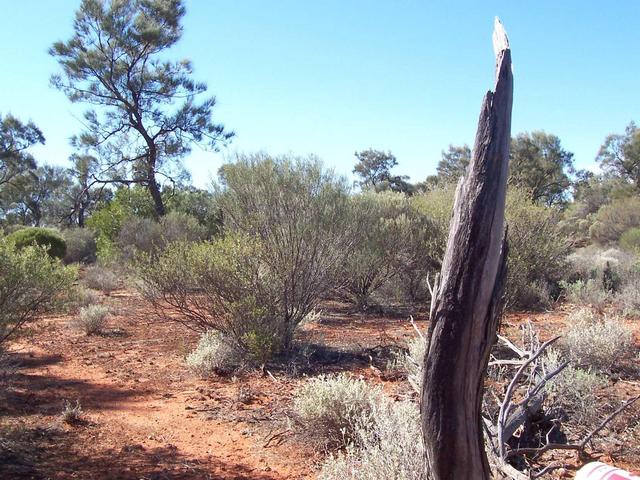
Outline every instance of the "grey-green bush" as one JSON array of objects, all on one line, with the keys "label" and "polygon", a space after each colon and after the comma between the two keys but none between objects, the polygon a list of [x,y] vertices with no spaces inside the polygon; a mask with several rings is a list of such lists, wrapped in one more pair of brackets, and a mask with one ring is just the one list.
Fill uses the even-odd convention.
[{"label": "grey-green bush", "polygon": [[[580,428],[588,429],[601,420],[599,413],[599,407],[596,394],[598,390],[606,386],[606,380],[595,372],[590,370],[569,365],[548,383],[546,387],[550,396],[548,400],[550,411],[559,410],[566,416],[565,420]],[[547,371],[553,371],[560,365],[561,357],[557,351],[549,350],[545,356],[544,363]]]},{"label": "grey-green bush", "polygon": [[411,402],[391,402],[385,398],[372,405],[371,410],[357,419],[353,440],[343,452],[329,456],[324,462],[318,477],[321,480],[367,480],[378,479],[401,480],[427,480],[427,469],[425,464],[419,411],[417,405]]},{"label": "grey-green bush", "polygon": [[137,274],[140,280],[139,286],[145,298],[161,313],[169,307],[178,310],[182,315],[166,318],[181,323],[188,328],[203,333],[209,330],[219,331],[233,341],[246,357],[247,362],[262,365],[273,355],[282,351],[285,334],[291,326],[285,323],[286,317],[269,265],[262,260],[259,243],[246,236],[231,234],[206,243],[174,242],[155,258],[149,255],[140,257],[137,264]]},{"label": "grey-green bush", "polygon": [[227,338],[219,332],[213,331],[208,331],[202,335],[196,348],[186,358],[186,365],[194,372],[203,377],[207,377],[214,374],[225,375],[232,373],[238,369],[242,363],[242,359],[237,347],[232,344],[232,340]]},{"label": "grey-green bush", "polygon": [[632,333],[618,317],[599,316],[589,309],[581,309],[572,313],[568,319],[570,326],[563,336],[562,345],[573,364],[602,371],[609,371],[623,356],[631,353],[633,345]]},{"label": "grey-green bush", "polygon": [[294,402],[294,412],[305,426],[305,430],[315,442],[325,446],[345,446],[354,440],[359,423],[370,414],[375,404],[382,400],[382,394],[380,389],[368,385],[364,380],[352,378],[345,374],[339,374],[331,376],[322,375],[311,379],[304,384],[297,393]]},{"label": "grey-green bush", "polygon": [[46,252],[45,247],[28,246],[18,250],[13,243],[0,238],[0,344],[17,333],[22,326],[55,309],[68,293],[77,274],[75,268],[61,266],[59,261],[51,258]]},{"label": "grey-green bush", "polygon": [[83,279],[85,284],[90,288],[101,291],[107,294],[118,288],[119,284],[117,275],[113,272],[104,267],[99,265],[95,265],[86,269]]},{"label": "grey-green bush", "polygon": [[81,308],[78,315],[72,319],[71,323],[73,327],[87,335],[94,335],[102,332],[105,326],[107,317],[109,313],[109,309],[102,305],[90,305]]},{"label": "grey-green bush", "polygon": [[97,255],[97,249],[95,235],[91,230],[83,228],[71,228],[63,231],[63,236],[66,243],[66,252],[64,258],[64,263],[90,263],[95,262]]}]

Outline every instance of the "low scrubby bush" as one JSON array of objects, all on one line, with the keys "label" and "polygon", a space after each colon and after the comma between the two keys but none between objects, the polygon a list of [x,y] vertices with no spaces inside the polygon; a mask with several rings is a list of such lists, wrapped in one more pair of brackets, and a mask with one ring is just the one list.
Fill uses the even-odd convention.
[{"label": "low scrubby bush", "polygon": [[640,279],[634,279],[625,284],[617,295],[616,300],[618,303],[623,314],[628,315],[636,316],[640,315]]},{"label": "low scrubby bush", "polygon": [[507,277],[505,283],[505,300],[507,308],[536,308],[548,306],[550,300],[558,295],[558,284],[564,277],[566,270],[566,258],[570,251],[570,245],[560,233],[558,222],[558,214],[554,209],[531,203],[527,196],[520,190],[511,188],[507,196],[506,217],[508,228],[508,243],[509,247]]},{"label": "low scrubby bush", "polygon": [[75,404],[67,400],[64,400],[63,409],[61,413],[61,417],[62,421],[66,423],[71,425],[75,425],[83,423],[84,418],[85,414],[82,408],[79,400],[76,400]]},{"label": "low scrubby bush", "polygon": [[61,266],[60,262],[50,257],[46,252],[45,247],[28,246],[18,250],[13,243],[0,238],[0,344],[17,332],[22,326],[55,309],[68,293],[77,274],[74,268]]},{"label": "low scrubby bush", "polygon": [[604,290],[600,281],[593,279],[589,279],[585,281],[579,280],[572,283],[564,282],[560,282],[560,286],[563,292],[565,299],[570,303],[576,305],[590,305],[596,307],[603,307],[611,298],[608,292]]},{"label": "low scrubby bush", "polygon": [[353,441],[360,424],[370,415],[375,404],[382,400],[382,394],[380,390],[369,386],[364,380],[351,378],[345,374],[341,374],[333,376],[320,376],[309,380],[298,392],[294,401],[294,411],[304,425],[306,430],[317,443],[327,446],[345,446]]},{"label": "low scrubby bush", "polygon": [[206,243],[192,243],[178,242],[171,244],[156,259],[148,255],[139,257],[137,268],[142,293],[161,314],[168,307],[177,309],[182,315],[176,320],[191,329],[203,333],[211,329],[220,332],[233,341],[249,359],[261,365],[273,354],[282,350],[286,330],[293,327],[286,323],[287,312],[283,311],[267,264],[262,261],[258,244],[246,236],[229,236]]},{"label": "low scrubby bush", "polygon": [[86,288],[82,286],[78,286],[73,289],[70,295],[70,301],[73,306],[80,307],[84,307],[95,304],[99,303],[100,299],[98,292],[92,289]]},{"label": "low scrubby bush", "polygon": [[[568,364],[547,386],[549,409],[573,424],[587,429],[600,418],[596,392],[606,385],[606,380],[593,371],[576,367]],[[560,365],[561,357],[557,351],[551,350],[546,355],[545,364],[547,371],[553,371]]]},{"label": "low scrubby bush", "polygon": [[321,480],[363,480],[380,479],[403,480],[427,480],[427,469],[425,463],[419,411],[417,405],[411,402],[394,402],[384,399],[376,402],[368,412],[356,419],[352,442],[346,447],[345,451],[329,456],[324,462],[318,477]]},{"label": "low scrubby bush", "polygon": [[82,331],[87,335],[91,335],[101,333],[104,328],[109,311],[108,308],[102,305],[89,305],[89,306],[81,308],[78,315],[72,320],[72,326],[78,330]]},{"label": "low scrubby bush", "polygon": [[605,371],[609,370],[613,366],[624,356],[630,353],[633,344],[631,331],[623,325],[620,319],[615,317],[598,317],[592,310],[582,309],[571,314],[568,319],[570,326],[563,338],[562,345],[568,357],[573,363],[582,367]]},{"label": "low scrubby bush", "polygon": [[190,353],[186,358],[186,363],[189,368],[200,376],[205,377],[209,376],[213,374],[224,375],[230,374],[236,370],[241,366],[242,360],[237,348],[232,344],[231,340],[226,338],[220,332],[212,331],[208,331],[202,335],[195,350]]},{"label": "low scrubby bush", "polygon": [[94,233],[90,230],[83,228],[71,228],[63,231],[63,235],[66,242],[66,253],[64,257],[64,262],[68,264],[71,263],[90,263],[95,261],[97,257],[97,247]]},{"label": "low scrubby bush", "polygon": [[101,291],[107,294],[118,288],[118,278],[116,274],[102,266],[97,265],[90,267],[86,270],[83,278],[86,285],[90,288]]},{"label": "low scrubby bush", "polygon": [[624,249],[628,251],[633,253],[640,254],[640,227],[636,227],[628,230],[624,232],[621,236],[619,241],[619,245]]},{"label": "low scrubby bush", "polygon": [[35,245],[45,247],[48,254],[53,258],[61,259],[64,258],[66,251],[66,241],[56,231],[49,229],[37,227],[27,227],[16,231],[6,237],[7,241],[13,243],[17,249],[21,249],[25,247]]}]

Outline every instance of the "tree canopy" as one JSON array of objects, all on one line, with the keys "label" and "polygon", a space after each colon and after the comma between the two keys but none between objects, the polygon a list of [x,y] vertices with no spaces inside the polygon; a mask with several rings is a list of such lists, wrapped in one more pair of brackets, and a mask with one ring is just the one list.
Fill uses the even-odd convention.
[{"label": "tree canopy", "polygon": [[637,189],[640,190],[640,131],[633,121],[627,126],[624,134],[612,134],[606,137],[604,144],[601,147],[596,160],[599,162],[603,170],[618,176],[634,184]]},{"label": "tree canopy", "polygon": [[193,142],[214,150],[234,135],[212,119],[212,111],[216,101],[213,96],[198,103],[195,98],[207,91],[206,84],[192,80],[192,65],[188,60],[172,61],[166,59],[165,51],[177,43],[182,34],[181,21],[186,11],[181,0],[83,0],[74,20],[74,35],[68,40],[54,43],[49,52],[62,66],[62,73],[52,76],[52,84],[65,93],[72,102],[81,102],[98,107],[85,112],[85,130],[73,140],[77,147],[91,150],[102,165],[91,181],[98,183],[138,184],[147,187],[154,201],[156,217],[166,213],[159,185],[165,181],[173,181],[185,173],[179,161],[189,152]]},{"label": "tree canopy", "polygon": [[24,123],[9,113],[4,118],[0,114],[0,187],[10,182],[16,177],[31,169],[37,168],[34,158],[27,150],[35,144],[45,144],[45,139],[39,128],[32,122]]},{"label": "tree canopy", "polygon": [[562,148],[560,140],[557,136],[543,131],[535,131],[531,133],[521,133],[511,140],[511,150],[509,183],[524,189],[530,192],[531,200],[550,206],[565,204],[569,197],[569,188],[572,184],[569,174],[574,172],[572,153]]}]

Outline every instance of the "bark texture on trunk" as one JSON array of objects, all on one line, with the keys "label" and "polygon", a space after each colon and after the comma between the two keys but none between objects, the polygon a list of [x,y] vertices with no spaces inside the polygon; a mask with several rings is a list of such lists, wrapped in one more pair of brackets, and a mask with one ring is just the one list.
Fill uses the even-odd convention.
[{"label": "bark texture on trunk", "polygon": [[510,51],[504,30],[497,20],[494,41],[496,52],[496,79],[495,92],[488,91],[482,105],[472,158],[465,177],[458,185],[448,241],[439,282],[434,295],[431,321],[428,333],[421,401],[421,415],[428,475],[433,480],[490,479],[490,471],[484,448],[481,413],[484,379],[489,353],[495,339],[500,310],[506,264],[506,239],[504,225],[504,213],[508,168],[513,82]]}]

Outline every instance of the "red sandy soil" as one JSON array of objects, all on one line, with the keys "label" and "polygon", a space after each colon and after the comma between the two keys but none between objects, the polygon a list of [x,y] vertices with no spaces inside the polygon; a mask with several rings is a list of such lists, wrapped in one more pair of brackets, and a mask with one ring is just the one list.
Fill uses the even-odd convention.
[{"label": "red sandy soil", "polygon": [[[322,455],[304,441],[304,435],[291,419],[291,401],[297,388],[305,381],[305,375],[345,370],[385,384],[385,390],[397,396],[400,382],[385,378],[374,357],[379,350],[403,344],[416,333],[405,317],[393,318],[351,314],[341,305],[328,302],[321,323],[304,328],[300,337],[307,343],[326,346],[326,350],[310,348],[307,354],[308,364],[283,365],[264,376],[257,372],[247,372],[236,378],[199,379],[186,369],[183,356],[197,343],[197,335],[174,323],[159,322],[143,300],[133,293],[119,290],[104,299],[113,312],[103,335],[84,336],[67,325],[72,315],[44,319],[32,335],[11,346],[12,356],[20,366],[0,387],[0,453],[0,479],[245,479],[268,480],[313,478]],[[547,337],[564,328],[566,311],[530,317]],[[71,426],[60,419],[64,400],[80,402],[84,413],[82,422]],[[506,318],[502,329],[518,338],[517,327],[531,316],[515,315]],[[424,319],[417,318],[420,329],[425,329]],[[631,383],[627,393],[640,390]]]}]

